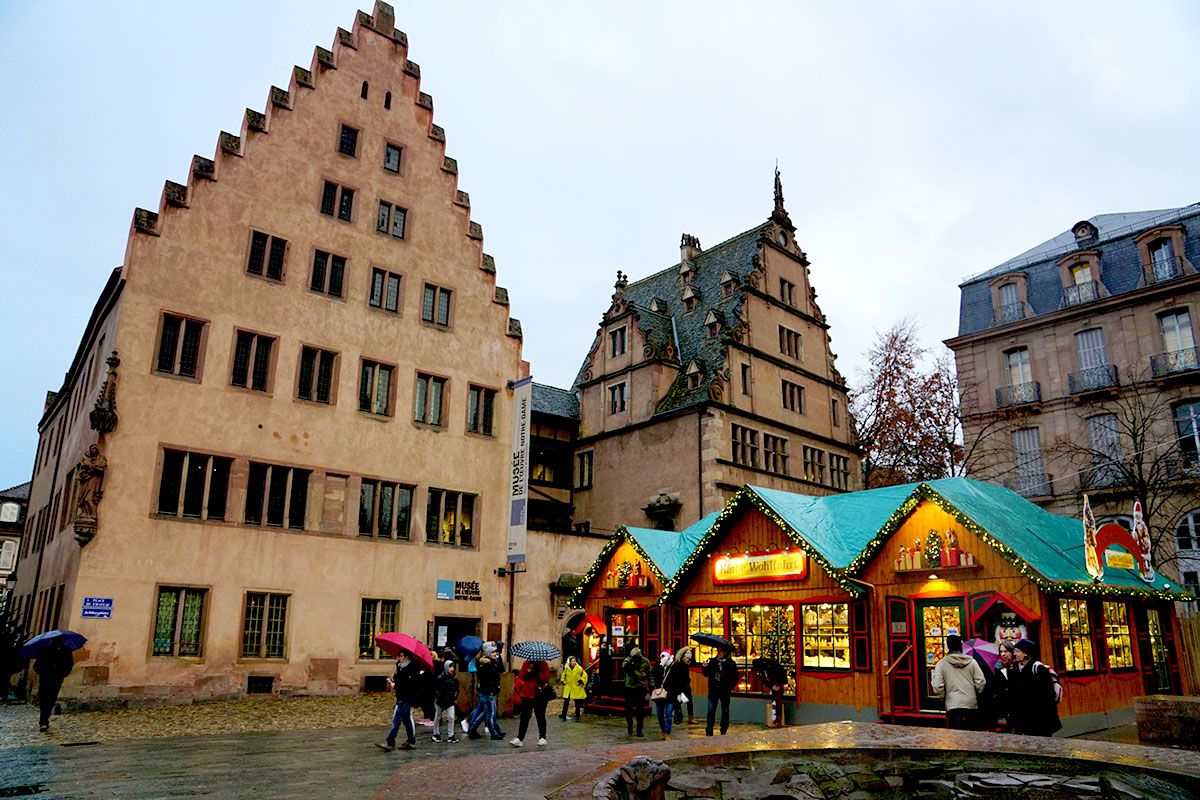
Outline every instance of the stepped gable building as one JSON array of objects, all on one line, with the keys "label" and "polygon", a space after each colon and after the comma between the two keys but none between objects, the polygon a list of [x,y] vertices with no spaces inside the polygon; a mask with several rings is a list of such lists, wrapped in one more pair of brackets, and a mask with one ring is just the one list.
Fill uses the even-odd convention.
[{"label": "stepped gable building", "polygon": [[1200,587],[1200,387],[1200,362],[1196,324],[1200,308],[1200,203],[1182,208],[1095,216],[961,285],[959,334],[945,343],[955,352],[971,476],[1003,483],[1056,513],[1079,516],[1084,492],[1097,519],[1110,518],[1129,526],[1134,500],[1142,500],[1158,567],[1195,591]]},{"label": "stepped gable building", "polygon": [[[529,372],[521,356],[521,334],[484,243],[428,95],[389,6],[381,2],[292,73],[288,88],[271,87],[265,112],[247,110],[241,131],[220,134],[214,157],[194,156],[186,183],[167,182],[157,210],[135,210],[125,260],[109,277],[59,392],[52,394],[42,419],[16,598],[33,632],[64,626],[89,637],[64,692],[75,700],[115,703],[133,698],[206,698],[267,691],[346,692],[381,683],[393,667],[372,641],[378,631],[405,630],[442,646],[468,634],[508,637],[510,585],[496,570],[505,563],[512,404],[509,382]],[[523,637],[546,638],[552,572],[530,581],[544,610],[519,617]]]},{"label": "stepped gable building", "polygon": [[580,408],[580,427],[576,450],[576,522],[609,533],[621,524],[671,529],[718,509],[742,484],[753,483],[819,495],[858,488],[858,452],[847,414],[846,383],[834,365],[827,320],[817,304],[807,257],[795,239],[795,228],[785,210],[781,182],[776,172],[774,209],[766,222],[706,250],[693,235],[683,234],[678,264],[632,283],[619,271],[612,300],[575,382]]}]

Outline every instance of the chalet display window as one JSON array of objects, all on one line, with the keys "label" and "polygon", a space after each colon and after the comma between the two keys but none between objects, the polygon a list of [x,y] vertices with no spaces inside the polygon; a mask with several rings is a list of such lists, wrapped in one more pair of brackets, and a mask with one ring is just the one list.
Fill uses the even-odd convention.
[{"label": "chalet display window", "polygon": [[282,280],[288,241],[279,237],[271,236],[261,231],[253,230],[250,251],[247,266],[247,273],[278,281]]},{"label": "chalet display window", "polygon": [[400,171],[401,156],[402,148],[396,145],[386,142],[383,163],[384,170],[396,173]]},{"label": "chalet display window", "polygon": [[821,484],[826,482],[825,470],[825,451],[805,445],[802,448],[802,456],[805,479]]},{"label": "chalet display window", "polygon": [[329,181],[324,181],[320,209],[321,213],[330,216],[335,216],[339,219],[351,222],[353,210],[354,190]]},{"label": "chalet display window", "polygon": [[191,378],[198,378],[198,368],[205,322],[179,316],[163,313],[156,366],[156,371]]},{"label": "chalet display window", "polygon": [[797,332],[781,325],[778,326],[779,336],[779,346],[781,354],[798,360],[802,360],[802,352],[801,335]]},{"label": "chalet display window", "polygon": [[452,295],[452,291],[442,287],[426,283],[424,287],[422,303],[422,321],[442,327],[448,327],[450,323],[450,311]]},{"label": "chalet display window", "polygon": [[781,387],[782,405],[784,409],[801,414],[805,413],[805,398],[804,387],[784,379],[781,382]]},{"label": "chalet display window", "polygon": [[705,645],[691,644],[691,635],[697,633],[708,633],[723,637],[725,636],[724,611],[723,607],[691,607],[686,609],[686,640],[694,649],[694,663],[703,664],[717,655],[716,649],[710,646]]},{"label": "chalet display window", "polygon": [[159,587],[153,635],[152,655],[163,657],[200,657],[206,589],[172,587]]},{"label": "chalet display window", "polygon": [[391,391],[393,372],[393,367],[363,358],[361,364],[359,394],[359,410],[383,416],[391,416]]},{"label": "chalet display window", "polygon": [[300,357],[297,393],[299,398],[315,402],[327,404],[332,402],[333,379],[338,353],[302,345]]},{"label": "chalet display window", "polygon": [[160,474],[157,513],[161,515],[206,520],[225,520],[229,480],[232,458],[168,449],[164,449],[162,467]]},{"label": "chalet display window", "polygon": [[737,464],[749,467],[757,467],[759,458],[758,432],[737,424],[731,424],[732,452],[732,460]]},{"label": "chalet display window", "polygon": [[586,489],[592,487],[593,455],[593,451],[587,451],[576,454],[576,472],[575,489]]},{"label": "chalet display window", "polygon": [[266,392],[270,390],[270,375],[272,363],[272,354],[275,338],[262,334],[239,330],[236,335],[231,381],[231,385],[256,391]]},{"label": "chalet display window", "polygon": [[468,396],[468,411],[467,428],[468,432],[477,433],[489,436],[493,435],[493,423],[495,402],[497,394],[496,390],[472,385],[469,389]]},{"label": "chalet display window", "polygon": [[[733,606],[729,608],[729,639],[740,655],[754,653],[755,657],[775,659],[787,669],[789,677],[787,692],[794,692],[793,666],[796,662],[796,632],[795,609],[794,605],[754,605],[750,606]],[[768,688],[761,685],[751,670],[751,659],[746,659],[746,663],[740,664],[741,677],[736,691],[759,693],[767,693]]]},{"label": "chalet display window", "polygon": [[352,157],[356,157],[358,144],[359,133],[358,129],[342,124],[340,131],[338,150],[339,153]]},{"label": "chalet display window", "polygon": [[626,410],[627,402],[626,384],[622,382],[609,387],[609,415],[620,413]]},{"label": "chalet display window", "polygon": [[820,603],[801,605],[802,668],[808,668],[850,671],[851,666],[849,603]]},{"label": "chalet display window", "polygon": [[410,537],[411,514],[414,488],[393,482],[370,479],[363,479],[361,483],[359,515],[359,535],[364,537],[407,541]]},{"label": "chalet display window", "polygon": [[1124,602],[1102,601],[1102,610],[1109,669],[1134,668],[1131,640],[1128,609]]},{"label": "chalet display window", "polygon": [[790,475],[787,449],[788,443],[787,439],[768,434],[763,434],[763,466],[767,471],[781,475]]},{"label": "chalet display window", "polygon": [[310,283],[310,290],[339,298],[343,297],[343,289],[346,261],[345,257],[318,250],[315,251]]},{"label": "chalet display window", "polygon": [[377,231],[401,239],[405,238],[407,210],[398,205],[380,200],[377,215]]},{"label": "chalet display window", "polygon": [[476,495],[436,488],[430,488],[428,497],[426,519],[426,542],[467,547],[473,547],[474,516],[476,500]]},{"label": "chalet display window", "polygon": [[1074,598],[1059,598],[1059,611],[1062,629],[1063,664],[1065,672],[1089,671],[1096,668],[1092,645],[1091,629],[1086,600]]},{"label": "chalet display window", "polygon": [[445,389],[447,383],[446,378],[418,373],[416,387],[414,407],[414,421],[439,427],[443,425]]},{"label": "chalet display window", "polygon": [[245,596],[245,604],[242,627],[241,658],[283,659],[285,655],[286,621],[289,599],[287,594],[248,592]]},{"label": "chalet display window", "polygon": [[262,525],[300,530],[305,529],[307,496],[311,470],[251,461],[248,466],[248,471],[244,520],[247,525]]},{"label": "chalet display window", "polygon": [[383,633],[396,631],[398,627],[400,601],[392,599],[362,599],[361,606],[359,632],[359,660],[392,658],[375,646],[374,637]]},{"label": "chalet display window", "polygon": [[779,282],[779,295],[781,302],[789,306],[795,306],[794,297],[796,285],[780,277]]},{"label": "chalet display window", "polygon": [[609,332],[610,346],[610,356],[615,357],[625,354],[627,346],[626,337],[626,328],[622,327]]},{"label": "chalet display window", "polygon": [[401,282],[401,276],[379,268],[374,268],[372,272],[372,278],[369,306],[398,314]]}]

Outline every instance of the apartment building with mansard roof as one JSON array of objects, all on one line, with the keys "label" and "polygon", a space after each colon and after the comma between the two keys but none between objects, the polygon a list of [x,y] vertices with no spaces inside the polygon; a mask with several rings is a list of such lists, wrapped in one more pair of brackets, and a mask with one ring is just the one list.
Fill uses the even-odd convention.
[{"label": "apartment building with mansard roof", "polygon": [[[265,111],[248,110],[239,134],[220,133],[214,157],[194,156],[185,183],[167,182],[157,210],[135,210],[124,261],[109,276],[60,390],[51,394],[42,419],[15,597],[33,632],[62,626],[89,637],[64,695],[98,702],[143,697],[222,697],[257,691],[342,692],[381,682],[392,667],[372,643],[373,633],[401,629],[441,646],[469,633],[495,638],[508,636],[510,580],[495,573],[505,563],[513,380],[529,372],[521,354],[521,329],[510,310],[452,158],[391,7],[381,1],[293,72],[288,88],[271,87]],[[556,572],[518,586],[517,602],[541,602],[545,614],[522,613],[519,636],[554,636],[547,587]],[[570,547],[532,541],[529,562],[550,568]],[[597,549],[591,542],[576,560],[585,565]],[[541,559],[531,549],[541,545],[554,552]]]},{"label": "apartment building with mansard roof", "polygon": [[1200,495],[1197,491],[1200,459],[1200,352],[1197,348],[1197,320],[1200,310],[1200,203],[1182,208],[1098,215],[1080,223],[1031,249],[961,284],[959,335],[947,341],[956,358],[971,476],[1003,483],[1057,513],[1078,517],[1085,492],[1096,515],[1129,524],[1135,499],[1145,503],[1156,558],[1166,572],[1196,590],[1200,581]]},{"label": "apartment building with mansard roof", "polygon": [[721,508],[734,491],[748,483],[816,495],[859,489],[859,454],[847,412],[846,383],[834,364],[827,321],[816,302],[808,259],[795,238],[795,229],[785,208],[780,178],[776,172],[773,209],[767,221],[705,250],[695,236],[682,235],[679,262],[635,282],[619,271],[613,296],[573,386],[578,396],[580,425],[575,450],[575,525],[606,533],[624,525],[673,529]]}]

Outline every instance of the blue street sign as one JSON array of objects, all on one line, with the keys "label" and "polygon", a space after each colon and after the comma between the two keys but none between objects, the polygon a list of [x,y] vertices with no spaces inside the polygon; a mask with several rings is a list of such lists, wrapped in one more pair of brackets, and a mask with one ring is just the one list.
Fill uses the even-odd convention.
[{"label": "blue street sign", "polygon": [[84,597],[81,614],[81,618],[102,618],[107,619],[112,617],[113,602],[113,598]]}]

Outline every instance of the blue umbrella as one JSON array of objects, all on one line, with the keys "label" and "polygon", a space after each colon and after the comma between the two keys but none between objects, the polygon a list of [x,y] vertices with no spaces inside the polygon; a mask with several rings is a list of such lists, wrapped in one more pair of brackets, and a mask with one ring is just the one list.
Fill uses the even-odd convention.
[{"label": "blue umbrella", "polygon": [[456,650],[461,657],[465,659],[470,659],[482,650],[483,640],[477,636],[465,636],[459,640],[456,646]]},{"label": "blue umbrella", "polygon": [[704,632],[692,633],[690,638],[695,641],[703,645],[726,649],[732,652],[735,648],[728,640],[715,634]]},{"label": "blue umbrella", "polygon": [[67,630],[53,630],[38,635],[27,641],[21,648],[20,653],[22,657],[32,659],[36,658],[55,641],[61,641],[70,651],[79,650],[88,640],[81,634]]},{"label": "blue umbrella", "polygon": [[556,660],[562,657],[559,649],[553,644],[542,641],[524,641],[513,645],[510,652],[512,656],[535,661],[547,661]]}]

